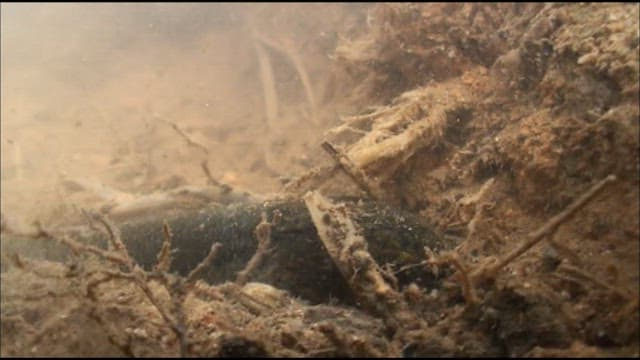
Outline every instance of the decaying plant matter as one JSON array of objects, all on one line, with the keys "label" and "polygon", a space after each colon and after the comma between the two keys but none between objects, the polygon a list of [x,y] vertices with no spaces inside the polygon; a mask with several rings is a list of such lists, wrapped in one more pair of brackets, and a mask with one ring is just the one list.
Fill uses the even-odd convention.
[{"label": "decaying plant matter", "polygon": [[[105,249],[81,243],[64,235],[55,235],[43,228],[40,235],[56,239],[72,249],[76,257],[70,266],[49,274],[40,272],[32,263],[16,255],[12,261],[15,265],[2,277],[32,275],[52,286],[79,290],[68,294],[49,293],[36,296],[36,301],[46,301],[48,297],[61,298],[70,296],[69,304],[61,314],[46,322],[26,340],[15,343],[8,351],[39,353],[36,344],[62,327],[74,327],[68,320],[90,318],[103,333],[99,338],[82,340],[101,344],[107,354],[134,356],[149,355],[194,356],[299,356],[309,354],[324,354],[332,357],[343,352],[341,341],[358,345],[358,354],[385,354],[391,346],[379,341],[373,346],[371,336],[382,336],[378,320],[356,310],[347,314],[341,309],[325,305],[311,306],[290,297],[286,292],[264,284],[247,282],[249,274],[260,264],[260,257],[268,256],[271,226],[278,223],[278,215],[269,223],[265,219],[256,227],[255,234],[259,243],[264,245],[238,276],[238,281],[211,286],[197,280],[201,271],[212,265],[221,247],[219,243],[212,244],[209,254],[184,278],[168,272],[172,259],[171,246],[173,235],[168,225],[163,228],[164,240],[152,271],[145,271],[131,258],[120,237],[120,231],[109,219],[96,213],[91,215],[94,220],[103,225],[109,236],[109,247]],[[3,325],[8,326],[30,326],[21,313],[9,318],[3,311]],[[279,319],[280,326],[272,327],[271,317]],[[56,285],[51,283],[51,279],[65,283]],[[284,347],[280,344],[286,336],[287,342]],[[359,340],[352,340],[353,334],[358,334]],[[75,351],[66,348],[67,353]]]},{"label": "decaying plant matter", "polygon": [[249,261],[244,269],[240,272],[238,274],[236,281],[240,286],[246,284],[252,271],[259,266],[263,259],[269,252],[271,244],[271,228],[279,223],[282,214],[276,210],[273,215],[273,219],[269,223],[267,220],[264,211],[261,216],[262,217],[261,222],[256,226],[255,234],[258,241],[258,247],[255,253]]},{"label": "decaying plant matter", "polygon": [[[436,265],[451,264],[456,268],[459,281],[463,287],[463,292],[466,302],[472,305],[478,302],[476,291],[479,283],[483,283],[488,281],[493,282],[498,275],[499,271],[544,239],[551,239],[559,226],[566,221],[590,201],[608,184],[616,180],[615,175],[610,175],[598,183],[568,206],[563,211],[547,221],[544,225],[537,230],[527,235],[527,240],[519,246],[501,258],[490,261],[470,269],[462,263],[455,251],[446,252],[436,256],[430,256],[427,263]],[[575,270],[581,277],[586,278],[624,298],[629,301],[638,301],[627,291],[611,287],[577,269]]]},{"label": "decaying plant matter", "polygon": [[[201,269],[210,265],[215,258],[221,245],[218,243],[214,243],[209,253],[195,269],[184,279],[176,278],[169,275],[168,270],[171,260],[171,255],[170,251],[172,236],[170,228],[165,224],[163,231],[165,235],[163,246],[157,258],[158,260],[153,273],[145,272],[130,256],[127,248],[122,241],[118,228],[106,217],[97,213],[92,213],[94,220],[100,222],[108,233],[110,247],[106,250],[98,248],[94,246],[84,245],[63,235],[59,241],[70,247],[76,256],[84,252],[96,255],[114,265],[119,266],[124,270],[110,270],[102,271],[103,277],[96,279],[89,276],[95,274],[86,274],[86,290],[89,298],[98,302],[94,293],[97,286],[113,279],[124,279],[134,282],[161,315],[163,319],[178,339],[179,347],[179,354],[182,358],[187,355],[188,341],[187,334],[188,330],[185,324],[184,304],[187,293],[193,286]],[[171,299],[170,306],[164,305],[148,284],[153,279],[159,281],[165,288]],[[43,230],[45,236],[57,238]],[[119,346],[124,347],[124,343]]]},{"label": "decaying plant matter", "polygon": [[[3,294],[2,327],[14,344],[6,355],[41,354],[32,348],[72,321],[96,320],[92,329],[107,333],[103,353],[120,355],[444,357],[459,356],[638,356],[638,340],[638,134],[637,63],[637,20],[638,4],[524,4],[379,4],[372,7],[360,30],[340,37],[334,54],[336,97],[349,90],[355,110],[318,139],[317,153],[327,155],[325,163],[289,182],[278,199],[239,194],[213,177],[205,161],[201,165],[209,184],[204,188],[187,187],[145,195],[126,194],[89,181],[67,180],[68,187],[102,193],[103,200],[122,200],[107,213],[132,217],[134,205],[150,213],[165,206],[246,201],[248,217],[228,216],[234,207],[211,207],[194,214],[175,232],[233,239],[220,248],[211,238],[195,241],[204,260],[181,270],[182,275],[169,274],[173,261],[193,258],[188,248],[171,251],[176,238],[167,222],[163,228],[164,240],[152,268],[134,263],[114,225],[101,215],[94,218],[108,231],[108,250],[41,228],[39,234],[55,236],[77,254],[69,264],[38,262],[19,255],[3,254],[3,284],[35,283],[24,294]],[[309,109],[320,107],[312,83],[293,43],[284,37],[270,38],[254,32],[269,127],[276,127],[279,102],[269,50],[285,56],[299,76]],[[46,299],[60,306],[63,319],[39,315]],[[379,211],[362,211],[372,199],[393,206]],[[210,284],[196,280],[213,272],[222,276]],[[410,215],[429,220],[433,226],[421,228]],[[141,226],[135,234],[150,241],[150,230]],[[192,147],[199,146],[177,127],[173,127]],[[32,300],[39,306],[19,308]]]},{"label": "decaying plant matter", "polygon": [[[356,295],[362,302],[364,307],[384,318],[387,326],[393,330],[396,355],[404,345],[411,342],[411,336],[416,332],[422,334],[427,328],[427,324],[411,310],[401,294],[389,284],[397,283],[391,274],[383,270],[371,256],[367,248],[367,242],[350,219],[345,207],[333,203],[316,192],[310,192],[305,197],[305,202],[314,222],[320,238],[325,248]],[[324,332],[335,338],[335,332],[326,327]]]},{"label": "decaying plant matter", "polygon": [[[347,91],[363,103],[356,116],[342,116],[340,124],[324,133],[335,165],[316,168],[287,185],[287,189],[300,195],[309,190],[380,198],[432,218],[443,237],[458,244],[457,250],[438,254],[427,248],[427,260],[399,268],[398,273],[415,267],[452,268],[457,285],[445,285],[447,297],[457,292],[460,300],[466,300],[468,319],[488,321],[479,331],[490,331],[509,354],[525,354],[532,346],[569,347],[570,340],[557,335],[557,343],[544,335],[543,325],[531,325],[530,331],[542,331],[528,343],[519,338],[507,321],[495,319],[494,309],[508,312],[501,302],[515,296],[532,309],[556,314],[557,321],[548,332],[558,334],[566,324],[587,330],[587,335],[569,335],[575,341],[606,346],[638,346],[632,339],[638,333],[637,320],[620,321],[619,309],[637,309],[637,255],[638,244],[637,169],[637,99],[627,97],[631,88],[637,87],[638,72],[636,47],[637,35],[626,30],[628,24],[636,23],[637,5],[626,8],[552,5],[500,6],[460,5],[427,6],[399,4],[379,6],[370,12],[369,33],[341,39],[334,61],[341,74],[358,82]],[[597,17],[613,10],[603,32],[589,30]],[[421,73],[421,66],[429,67],[431,78],[422,80],[405,74]],[[572,223],[566,220],[589,201],[595,205],[584,208]],[[563,295],[547,303],[536,299],[554,293]],[[602,200],[592,199],[606,184],[609,190]],[[339,172],[347,172],[352,187],[345,186]],[[588,311],[599,312],[602,307],[609,310],[595,317]],[[563,304],[569,321],[555,304]],[[525,228],[539,229],[526,235]],[[381,194],[369,189],[383,189]]]},{"label": "decaying plant matter", "polygon": [[[406,166],[406,162],[425,149],[437,149],[443,146],[454,146],[451,142],[459,141],[455,137],[459,136],[448,129],[457,126],[463,126],[469,121],[470,111],[466,105],[474,98],[466,87],[456,83],[446,83],[418,89],[403,94],[393,104],[367,114],[344,118],[342,125],[328,131],[326,135],[330,142],[325,142],[323,147],[348,174],[370,196],[392,202],[397,200],[396,194],[384,193],[381,188],[393,181],[399,170]],[[327,180],[334,171],[333,169],[314,170],[286,186],[289,191],[302,192]],[[336,146],[343,146],[342,154],[336,150]],[[482,72],[481,68],[474,71]]]}]

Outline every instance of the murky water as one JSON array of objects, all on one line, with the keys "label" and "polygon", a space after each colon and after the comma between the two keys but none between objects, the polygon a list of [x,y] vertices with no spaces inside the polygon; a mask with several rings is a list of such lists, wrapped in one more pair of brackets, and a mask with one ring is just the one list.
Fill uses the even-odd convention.
[{"label": "murky water", "polygon": [[[199,164],[207,160],[213,176],[232,185],[264,193],[280,188],[279,177],[288,177],[310,166],[308,155],[303,155],[318,139],[325,124],[335,120],[332,107],[321,103],[329,60],[327,56],[335,44],[337,28],[344,26],[353,10],[347,5],[292,4],[284,6],[268,4],[2,4],[2,213],[23,223],[52,216],[73,205],[90,206],[90,199],[71,199],[60,183],[64,179],[84,179],[125,191],[148,192],[160,188],[173,181],[182,184],[201,184],[207,180]],[[209,151],[190,145],[175,127]]]}]

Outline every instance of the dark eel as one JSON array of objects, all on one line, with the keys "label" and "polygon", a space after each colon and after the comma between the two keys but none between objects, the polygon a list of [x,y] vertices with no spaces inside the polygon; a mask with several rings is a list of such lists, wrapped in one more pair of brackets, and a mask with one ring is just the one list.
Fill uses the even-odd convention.
[{"label": "dark eel", "polygon": [[[207,254],[213,242],[220,242],[223,246],[213,264],[200,275],[211,285],[234,280],[238,271],[243,269],[258,247],[254,229],[261,219],[261,213],[266,211],[268,220],[275,209],[282,213],[282,219],[272,230],[272,251],[265,258],[260,266],[252,272],[250,280],[268,283],[314,303],[328,302],[332,298],[350,303],[352,298],[349,288],[319,240],[315,227],[302,200],[284,200],[255,204],[212,205],[198,210],[185,210],[152,215],[119,223],[123,241],[134,259],[146,269],[152,269],[163,240],[163,220],[167,221],[173,233],[173,246],[175,250],[171,270],[182,275],[188,274]],[[345,202],[355,223],[359,225],[368,243],[369,251],[379,264],[393,263],[396,269],[404,265],[419,263],[424,260],[424,247],[427,246],[436,252],[451,247],[433,232],[432,226],[423,219],[413,214],[372,202]],[[16,251],[19,247],[28,256],[35,255],[27,248],[43,247],[40,256],[52,260],[64,260],[69,254],[62,246],[48,239],[30,240],[2,234],[2,251]],[[438,287],[439,279],[423,267],[415,267],[397,274],[399,285],[405,285],[412,281],[428,288]],[[74,236],[101,246],[106,246],[106,235],[101,233]],[[39,245],[15,246],[16,242],[22,240],[24,245],[32,241],[43,242]]]}]

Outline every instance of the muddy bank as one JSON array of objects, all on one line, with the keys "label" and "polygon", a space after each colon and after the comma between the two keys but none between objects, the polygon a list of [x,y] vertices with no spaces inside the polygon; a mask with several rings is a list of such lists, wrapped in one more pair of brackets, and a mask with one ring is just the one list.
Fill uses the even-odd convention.
[{"label": "muddy bank", "polygon": [[[364,6],[331,41],[330,67],[306,75],[328,74],[322,91],[309,87],[293,52],[300,38],[259,39],[264,51],[255,73],[262,79],[265,127],[234,133],[239,137],[272,129],[281,97],[293,92],[301,104],[297,110],[313,125],[310,109],[332,103],[334,112],[313,126],[325,132],[302,146],[302,132],[273,131],[280,140],[264,147],[272,152],[249,166],[264,175],[251,181],[285,185],[278,191],[295,200],[274,216],[275,205],[248,208],[230,207],[210,220],[205,210],[171,222],[178,251],[171,258],[181,277],[167,274],[168,252],[158,252],[164,239],[160,217],[144,225],[120,225],[135,262],[130,262],[119,247],[85,250],[65,263],[29,260],[28,245],[21,256],[4,259],[2,306],[3,354],[209,355],[338,356],[638,356],[638,314],[640,250],[639,171],[638,4],[399,4]],[[148,175],[146,186],[129,184],[125,175],[111,184],[127,194],[116,199],[126,201],[185,185]],[[221,139],[183,128],[181,161],[197,169],[205,152],[193,145]],[[208,178],[242,188],[242,176],[218,166]],[[277,77],[298,73],[297,91],[282,92]],[[357,198],[355,209],[327,199],[343,197]],[[228,246],[210,251],[211,242],[237,238]],[[194,282],[193,268],[216,281]],[[289,60],[290,68],[274,66],[279,55]],[[110,203],[104,198],[90,203],[98,209]],[[201,171],[190,173],[193,180],[205,178]],[[233,265],[215,271],[219,260]],[[194,244],[183,251],[176,241]],[[367,209],[371,199],[384,206]],[[95,344],[92,351],[74,344]]]}]

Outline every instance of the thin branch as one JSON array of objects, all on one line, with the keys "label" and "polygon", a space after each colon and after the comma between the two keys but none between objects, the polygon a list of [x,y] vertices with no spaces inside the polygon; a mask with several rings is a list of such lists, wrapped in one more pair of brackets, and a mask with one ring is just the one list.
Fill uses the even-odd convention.
[{"label": "thin branch", "polygon": [[470,271],[455,252],[449,252],[447,256],[443,260],[453,265],[458,271],[459,276],[463,286],[463,295],[468,305],[474,304],[478,302],[478,299],[475,292],[475,287],[469,275]]},{"label": "thin branch", "polygon": [[178,127],[178,125],[174,123],[164,119],[159,119],[162,121],[166,123],[172,127],[187,143],[188,145],[192,146],[201,150],[207,155],[209,155],[209,149],[205,146],[191,139],[183,130]]},{"label": "thin branch", "polygon": [[154,269],[159,272],[168,272],[172,261],[171,250],[171,245],[173,237],[173,234],[166,220],[163,223],[163,243],[161,248],[157,255],[157,260]]},{"label": "thin branch", "polygon": [[380,190],[379,186],[370,181],[363,171],[358,168],[348,157],[337,149],[330,143],[327,141],[323,141],[321,145],[323,149],[327,152],[347,175],[365,192],[373,199],[380,200],[382,192]]},{"label": "thin branch", "polygon": [[320,240],[340,272],[364,307],[368,308],[383,317],[387,326],[395,331],[394,340],[403,343],[410,342],[413,335],[408,329],[425,329],[429,326],[418,315],[412,311],[401,294],[391,287],[384,278],[380,267],[368,251],[366,239],[362,236],[360,231],[352,221],[343,205],[337,205],[316,192],[310,192],[303,197],[317,231]]},{"label": "thin branch", "polygon": [[228,193],[232,190],[231,186],[228,185],[220,182],[213,177],[208,166],[208,164],[207,160],[203,160],[201,163],[201,167],[206,176],[208,180],[208,184],[216,186],[221,188],[223,193],[224,194]]},{"label": "thin branch", "polygon": [[498,271],[528,250],[543,239],[553,234],[561,224],[565,222],[579,210],[595,197],[606,185],[615,181],[617,176],[610,175],[600,181],[568,206],[560,213],[553,217],[540,228],[527,236],[528,238],[523,244],[499,260],[495,265],[488,267],[480,267],[471,274],[472,279],[475,280],[494,276]]},{"label": "thin branch", "polygon": [[105,228],[109,236],[109,240],[114,249],[124,255],[128,258],[129,256],[125,246],[121,239],[121,235],[119,230],[111,221],[107,216],[94,211],[92,211],[87,213],[94,219],[100,222]]},{"label": "thin branch", "polygon": [[[182,357],[186,356],[187,344],[186,332],[184,324],[184,317],[181,307],[177,307],[174,309],[176,313],[176,319],[173,319],[167,310],[161,303],[151,289],[148,283],[149,279],[149,275],[131,258],[126,247],[121,239],[119,230],[105,215],[94,212],[89,214],[104,225],[108,233],[110,242],[118,254],[90,245],[82,244],[69,238],[65,235],[61,237],[56,237],[52,235],[40,225],[40,232],[44,235],[57,240],[68,246],[75,254],[82,252],[88,252],[93,253],[114,264],[125,266],[126,273],[118,271],[106,273],[108,278],[119,278],[130,279],[140,288],[151,303],[158,311],[166,323],[171,329],[179,340],[180,344],[180,354]],[[170,230],[167,225],[165,228],[165,243],[171,241],[171,235]],[[176,302],[176,295],[168,288],[172,301]],[[177,296],[181,301],[184,300],[184,294],[182,293]],[[163,279],[166,286],[166,279],[163,274]],[[165,265],[158,264],[160,268]],[[97,286],[96,282],[93,286]]]},{"label": "thin branch", "polygon": [[418,263],[408,264],[401,267],[397,270],[393,271],[394,275],[397,275],[401,273],[415,268],[419,268],[424,267],[424,266],[429,264],[428,260],[424,260]]},{"label": "thin branch", "polygon": [[262,221],[256,226],[255,233],[258,243],[258,248],[243,270],[239,272],[236,279],[236,283],[239,285],[243,285],[247,282],[252,271],[260,265],[265,256],[269,251],[271,243],[271,233],[272,227],[280,221],[282,214],[277,210],[273,212],[272,222],[267,222],[266,213],[262,212]]},{"label": "thin branch", "polygon": [[[87,282],[85,286],[88,297],[95,302],[97,302],[97,299],[94,290],[96,288],[100,285],[115,279],[123,279],[135,282],[135,276],[130,273],[126,273],[119,271],[103,270],[98,273],[105,276],[88,282]],[[86,274],[87,278],[90,274]]]},{"label": "thin branch", "polygon": [[301,195],[311,189],[316,189],[320,187],[338,172],[341,167],[334,163],[333,165],[314,168],[302,175],[294,179],[285,185],[284,190],[286,192],[292,192]]},{"label": "thin branch", "polygon": [[198,275],[213,262],[213,260],[217,257],[219,250],[223,245],[215,241],[212,245],[208,254],[205,259],[202,260],[188,275],[186,279],[186,283],[189,284],[193,283]]},{"label": "thin branch", "polygon": [[70,248],[75,255],[85,252],[91,253],[96,255],[103,259],[115,264],[128,266],[130,265],[128,259],[112,252],[97,247],[92,245],[83,244],[72,239],[65,235],[61,237],[51,237],[53,238]]}]

